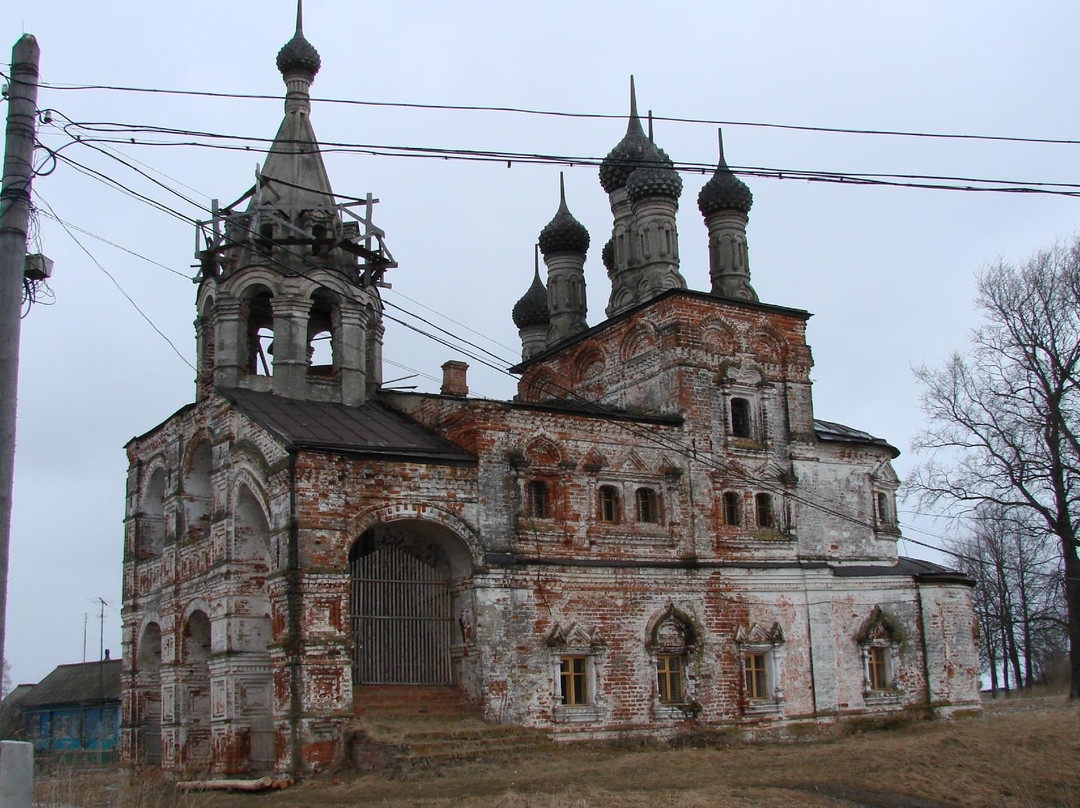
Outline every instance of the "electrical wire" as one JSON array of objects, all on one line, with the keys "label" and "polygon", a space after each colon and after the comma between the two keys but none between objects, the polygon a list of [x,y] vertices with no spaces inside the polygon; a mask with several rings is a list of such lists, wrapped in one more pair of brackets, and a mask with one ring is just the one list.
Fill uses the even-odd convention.
[{"label": "electrical wire", "polygon": [[123,296],[160,337],[168,344],[173,351],[191,370],[196,371],[195,366],[180,352],[176,346],[140,307],[118,281],[79,240],[55,212],[51,205],[40,194],[36,194],[37,198],[42,202],[56,221],[60,223],[72,240],[90,259],[101,272],[106,275]]},{"label": "electrical wire", "polygon": [[[1012,136],[964,133],[825,126],[756,121],[651,115],[653,121],[699,125],[773,129],[816,133],[995,142],[1058,145],[1080,145],[1080,139]],[[312,96],[310,102],[319,104],[440,111],[500,113],[572,119],[627,120],[629,116],[624,114],[573,112],[512,106],[462,105],[406,102],[362,100]],[[235,100],[271,100],[281,103],[281,95],[197,90],[188,90],[102,84],[82,84],[55,82],[41,82],[39,87],[61,91],[100,91],[216,98]]]},{"label": "electrical wire", "polygon": [[[786,499],[871,530],[876,530],[877,526],[863,518],[850,515],[843,510],[841,505],[831,506],[821,501],[816,501],[802,494],[790,491],[772,482],[747,475],[741,475],[732,467],[701,456],[694,447],[687,447],[675,441],[663,439],[653,431],[642,431],[616,419],[615,424],[636,433],[637,437],[666,446],[668,450],[705,465],[730,477],[777,494]],[[446,339],[384,312],[384,317],[492,369],[515,378],[509,371],[508,367],[493,362],[469,349],[476,349],[499,362],[505,364],[505,360],[473,343],[433,324],[428,320],[401,307],[391,304],[396,309],[440,331],[448,337],[462,342],[469,347],[465,348]],[[572,397],[569,402],[582,408],[581,414],[594,414],[603,416],[622,415],[594,402],[588,401],[566,388],[562,388],[561,392]],[[903,538],[913,544],[977,563],[985,563],[980,560],[908,537]],[[190,218],[168,208],[162,203],[136,194],[136,198],[179,218],[186,219]],[[112,186],[130,193],[135,193],[117,181],[91,169],[88,169]],[[283,251],[305,264],[309,264],[306,257],[284,247]],[[274,259],[269,259],[292,272],[308,277],[305,273]],[[911,526],[916,531],[937,538],[943,538]],[[181,358],[191,366],[170,341],[169,343]],[[60,159],[79,165],[64,155],[60,155]],[[186,201],[195,204],[192,200],[177,194]],[[360,201],[359,197],[352,197],[353,200]],[[412,369],[398,365],[405,369]]]},{"label": "electrical wire", "polygon": [[[762,166],[730,166],[732,173],[747,177],[838,184],[989,193],[1030,193],[1071,197],[1080,196],[1080,183],[1054,182],[928,174],[826,171]],[[97,137],[76,137],[82,143],[130,144],[151,147],[178,146],[268,153],[275,142],[290,144],[270,138],[113,122],[72,122],[65,127],[96,133]],[[567,166],[600,166],[607,158],[584,155],[564,155],[508,151],[321,141],[320,152],[480,162],[535,164]],[[670,165],[679,173],[704,174],[716,171],[713,163],[678,161]],[[166,141],[144,140],[130,135],[147,133],[210,140]],[[236,141],[247,145],[230,146],[215,141]],[[125,138],[100,136],[126,134]]]}]

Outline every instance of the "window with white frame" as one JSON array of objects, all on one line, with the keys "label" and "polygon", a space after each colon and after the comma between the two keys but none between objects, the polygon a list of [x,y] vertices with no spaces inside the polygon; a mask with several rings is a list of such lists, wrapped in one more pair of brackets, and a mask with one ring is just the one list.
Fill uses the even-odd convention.
[{"label": "window with white frame", "polygon": [[899,689],[897,685],[897,675],[899,671],[899,653],[903,640],[903,636],[897,622],[881,610],[880,606],[875,606],[855,637],[860,650],[863,675],[865,698],[874,701],[896,701],[899,697]]},{"label": "window with white frame", "polygon": [[554,654],[554,696],[556,720],[590,720],[596,716],[597,674],[596,657],[603,647],[603,641],[597,629],[589,630],[575,623],[568,626],[556,625],[548,637],[547,644]]},{"label": "window with white frame", "polygon": [[699,633],[691,619],[670,604],[667,609],[654,620],[646,641],[646,648],[651,654],[656,674],[656,684],[655,697],[660,707],[672,707],[684,712],[693,702],[689,689],[688,677],[691,657],[698,645]]},{"label": "window with white frame", "polygon": [[770,629],[756,623],[749,626],[740,627],[735,637],[742,664],[742,686],[747,712],[771,712],[780,710],[784,700],[779,675],[779,661],[785,636],[779,624],[775,622]]}]

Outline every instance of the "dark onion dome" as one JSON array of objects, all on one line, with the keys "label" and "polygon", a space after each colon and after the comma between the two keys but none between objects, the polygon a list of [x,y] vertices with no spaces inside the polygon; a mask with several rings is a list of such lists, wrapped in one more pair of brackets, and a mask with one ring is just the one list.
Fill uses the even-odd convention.
[{"label": "dark onion dome", "polygon": [[313,79],[321,67],[321,58],[314,46],[304,37],[302,29],[302,2],[298,2],[296,29],[294,36],[279,51],[277,57],[277,67],[281,73],[297,69],[302,69],[310,73]]},{"label": "dark onion dome", "polygon": [[615,264],[614,247],[614,239],[609,239],[602,248],[601,258],[605,267],[609,272],[613,269]]},{"label": "dark onion dome", "polygon": [[702,188],[698,196],[698,207],[703,216],[707,218],[712,214],[722,210],[735,210],[747,215],[752,206],[752,194],[748,186],[735,176],[726,163],[723,151],[722,134],[720,140],[718,165],[712,177]]},{"label": "dark onion dome", "polygon": [[548,325],[550,321],[547,290],[540,278],[538,267],[535,272],[533,282],[525,294],[514,306],[512,312],[512,317],[516,326],[521,329],[531,326]]},{"label": "dark onion dome", "polygon": [[590,243],[590,236],[585,227],[569,213],[566,202],[563,178],[560,173],[560,206],[555,216],[541,231],[538,238],[539,247],[544,256],[561,253],[586,254]]},{"label": "dark onion dome", "polygon": [[635,202],[646,198],[659,197],[665,197],[676,201],[681,194],[683,185],[681,176],[672,168],[647,167],[643,166],[636,169],[629,177],[626,182],[626,188],[629,198]]},{"label": "dark onion dome", "polygon": [[622,139],[609,153],[603,161],[599,170],[599,176],[602,187],[609,194],[625,186],[629,177],[639,166],[646,165],[663,168],[672,168],[672,160],[650,140],[643,130],[637,109],[636,95],[633,77],[631,77],[631,101],[630,116],[626,133]]}]

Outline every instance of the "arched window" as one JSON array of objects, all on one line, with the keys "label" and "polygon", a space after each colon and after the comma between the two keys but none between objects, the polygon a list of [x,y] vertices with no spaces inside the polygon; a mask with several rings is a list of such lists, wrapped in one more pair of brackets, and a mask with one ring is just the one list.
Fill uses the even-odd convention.
[{"label": "arched window", "polygon": [[889,502],[889,498],[887,494],[883,492],[878,492],[875,497],[876,503],[876,515],[879,526],[888,527],[894,526],[895,523]]},{"label": "arched window", "polygon": [[650,488],[643,487],[636,490],[636,518],[638,522],[647,523],[654,523],[659,521],[659,515],[658,500],[656,492]]},{"label": "arched window", "polygon": [[755,495],[755,503],[757,524],[759,528],[768,529],[775,527],[775,518],[773,508],[772,496],[767,493],[759,493]]},{"label": "arched window", "polygon": [[730,491],[723,494],[723,516],[724,524],[730,526],[740,526],[742,522],[741,517],[741,497],[739,493]]},{"label": "arched window", "polygon": [[312,296],[312,306],[309,317],[307,332],[308,377],[332,377],[337,369],[337,348],[334,336],[338,328],[339,310],[334,294],[326,290],[318,290]]},{"label": "arched window", "polygon": [[245,297],[244,303],[247,322],[247,372],[251,375],[272,376],[272,367],[274,329],[272,303],[273,295],[266,287],[254,287]]},{"label": "arched window", "polygon": [[689,654],[697,644],[697,633],[691,623],[675,610],[670,608],[653,628],[646,644],[654,657],[657,683],[656,695],[661,705],[686,705],[689,700],[687,690],[687,673]]},{"label": "arched window", "polygon": [[610,485],[600,486],[598,493],[599,516],[600,522],[609,523],[617,523],[619,520],[619,496],[616,488]]},{"label": "arched window", "polygon": [[731,434],[735,437],[744,438],[748,438],[752,437],[752,428],[750,404],[748,400],[743,398],[732,398],[730,403],[731,423]]},{"label": "arched window", "polygon": [[545,481],[533,480],[526,485],[526,510],[529,517],[536,519],[545,519],[550,517],[551,513],[549,491],[548,485]]}]

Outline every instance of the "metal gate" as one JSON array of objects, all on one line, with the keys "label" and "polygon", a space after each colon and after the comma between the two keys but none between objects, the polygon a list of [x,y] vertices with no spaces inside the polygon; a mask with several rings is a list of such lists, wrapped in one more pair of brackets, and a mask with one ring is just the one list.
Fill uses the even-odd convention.
[{"label": "metal gate", "polygon": [[355,642],[353,678],[356,684],[450,684],[451,599],[447,574],[437,566],[430,565],[395,546],[385,546],[351,561],[351,627]]}]

